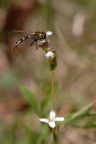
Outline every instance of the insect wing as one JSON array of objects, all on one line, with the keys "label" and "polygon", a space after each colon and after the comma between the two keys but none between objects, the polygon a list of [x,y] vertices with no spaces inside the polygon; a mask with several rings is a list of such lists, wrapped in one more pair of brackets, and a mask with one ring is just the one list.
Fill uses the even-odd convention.
[{"label": "insect wing", "polygon": [[13,32],[22,33],[29,33],[27,34],[31,33],[30,34],[33,32],[29,31],[31,32],[27,31],[17,30],[12,30]]}]

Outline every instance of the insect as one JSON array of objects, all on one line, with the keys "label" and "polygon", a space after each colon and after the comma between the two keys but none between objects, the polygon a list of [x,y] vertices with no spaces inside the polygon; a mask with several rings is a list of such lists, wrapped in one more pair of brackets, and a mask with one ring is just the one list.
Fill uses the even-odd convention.
[{"label": "insect", "polygon": [[[50,35],[52,35],[52,32],[50,31],[46,32],[42,32],[36,31],[38,32],[33,32],[31,35],[27,35],[20,39],[14,44],[16,45],[13,45],[13,49],[17,48],[19,44],[20,44],[24,41],[28,39],[31,39],[32,41],[30,45],[31,46],[36,45],[36,48],[37,50],[40,44],[41,43],[45,42],[46,38]],[[23,31],[16,31],[19,32],[25,32]]]}]

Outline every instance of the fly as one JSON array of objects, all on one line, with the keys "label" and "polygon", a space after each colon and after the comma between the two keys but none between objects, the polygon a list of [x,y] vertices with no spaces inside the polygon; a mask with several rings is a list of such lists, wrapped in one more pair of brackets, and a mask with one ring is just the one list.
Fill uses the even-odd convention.
[{"label": "fly", "polygon": [[[38,32],[34,32],[30,35],[27,35],[20,39],[15,43],[15,46],[14,44],[12,48],[14,49],[17,48],[20,44],[28,39],[31,39],[32,41],[30,45],[31,46],[36,45],[36,48],[37,50],[40,44],[38,43],[42,42],[41,43],[46,41],[47,36],[51,35],[53,33],[50,31],[46,32],[42,32],[36,31]],[[19,32],[25,32],[23,31],[16,31]]]}]

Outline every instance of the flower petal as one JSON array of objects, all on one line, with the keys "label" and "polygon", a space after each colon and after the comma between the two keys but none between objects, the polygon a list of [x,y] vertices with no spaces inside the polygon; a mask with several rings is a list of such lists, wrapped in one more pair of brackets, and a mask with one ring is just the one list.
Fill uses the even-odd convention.
[{"label": "flower petal", "polygon": [[48,58],[51,58],[49,57],[54,58],[54,53],[50,51],[48,51],[45,56]]},{"label": "flower petal", "polygon": [[49,115],[50,121],[55,121],[55,118],[56,114],[54,110],[51,110],[50,113],[50,117]]},{"label": "flower petal", "polygon": [[42,118],[38,120],[42,121],[41,122],[49,123],[48,119]]},{"label": "flower petal", "polygon": [[50,122],[48,123],[51,128],[55,128],[56,124],[55,126],[55,122]]},{"label": "flower petal", "polygon": [[52,32],[51,31],[47,31],[46,34],[46,36],[48,36],[52,35]]},{"label": "flower petal", "polygon": [[64,117],[57,117],[56,116],[55,121],[64,121]]}]

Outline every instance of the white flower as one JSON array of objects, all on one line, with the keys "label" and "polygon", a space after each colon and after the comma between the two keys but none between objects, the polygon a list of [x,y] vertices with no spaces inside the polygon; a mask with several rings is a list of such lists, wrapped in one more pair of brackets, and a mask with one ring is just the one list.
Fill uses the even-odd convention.
[{"label": "white flower", "polygon": [[64,117],[56,117],[56,114],[54,110],[51,110],[49,117],[49,119],[42,118],[38,120],[42,121],[40,122],[44,122],[48,124],[51,128],[55,128],[56,124],[55,122],[60,121],[64,121]]},{"label": "white flower", "polygon": [[52,32],[51,31],[47,31],[46,34],[46,36],[48,36],[52,35]]},{"label": "white flower", "polygon": [[49,51],[44,55],[48,58],[51,58],[49,57],[54,58],[54,53],[50,51]]}]

